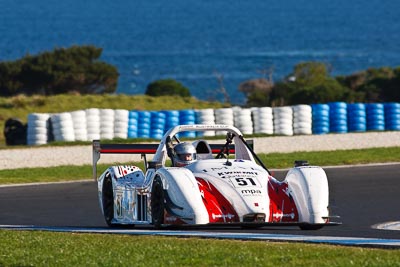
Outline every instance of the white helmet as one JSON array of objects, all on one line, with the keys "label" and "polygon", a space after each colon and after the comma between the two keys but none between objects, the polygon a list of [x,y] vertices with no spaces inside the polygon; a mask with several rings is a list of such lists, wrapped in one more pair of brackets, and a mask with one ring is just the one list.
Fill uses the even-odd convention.
[{"label": "white helmet", "polygon": [[180,143],[178,143],[174,148],[173,161],[173,165],[178,167],[182,167],[187,165],[197,160],[197,156],[195,147],[190,143],[184,142]]}]

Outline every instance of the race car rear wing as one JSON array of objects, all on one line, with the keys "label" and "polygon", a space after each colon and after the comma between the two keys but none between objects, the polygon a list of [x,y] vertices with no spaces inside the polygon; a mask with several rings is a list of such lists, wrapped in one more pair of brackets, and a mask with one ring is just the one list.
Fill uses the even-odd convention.
[{"label": "race car rear wing", "polygon": [[[93,140],[92,145],[92,156],[93,162],[92,166],[93,170],[93,177],[95,181],[97,178],[97,164],[102,154],[140,154],[145,161],[145,165],[147,168],[147,164],[146,155],[149,154],[155,154],[159,145],[159,144],[155,143],[141,144],[101,144],[100,140]],[[212,154],[216,154],[220,153],[222,147],[223,147],[227,144],[223,144],[209,144]],[[235,149],[234,144],[229,144],[229,154],[235,154]],[[247,141],[248,144],[253,145],[253,140],[249,140],[251,141]]]}]

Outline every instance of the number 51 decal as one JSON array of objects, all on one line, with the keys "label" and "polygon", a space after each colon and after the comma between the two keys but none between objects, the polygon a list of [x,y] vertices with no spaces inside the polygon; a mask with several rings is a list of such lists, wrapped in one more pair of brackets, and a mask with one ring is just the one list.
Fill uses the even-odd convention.
[{"label": "number 51 decal", "polygon": [[260,184],[259,184],[257,179],[252,177],[248,177],[244,178],[230,178],[231,181],[235,187],[248,187],[246,186],[255,187],[260,187]]}]

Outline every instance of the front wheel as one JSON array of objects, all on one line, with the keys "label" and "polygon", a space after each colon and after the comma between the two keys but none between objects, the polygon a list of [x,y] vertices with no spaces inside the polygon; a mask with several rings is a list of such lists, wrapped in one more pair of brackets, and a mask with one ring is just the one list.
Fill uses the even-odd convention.
[{"label": "front wheel", "polygon": [[157,176],[154,180],[153,182],[151,194],[151,207],[152,223],[158,230],[164,222],[165,197],[163,186],[163,184],[161,178]]},{"label": "front wheel", "polygon": [[105,177],[103,182],[102,193],[102,198],[103,212],[105,220],[108,226],[112,226],[112,221],[114,217],[114,198],[112,182],[110,173],[107,173]]}]

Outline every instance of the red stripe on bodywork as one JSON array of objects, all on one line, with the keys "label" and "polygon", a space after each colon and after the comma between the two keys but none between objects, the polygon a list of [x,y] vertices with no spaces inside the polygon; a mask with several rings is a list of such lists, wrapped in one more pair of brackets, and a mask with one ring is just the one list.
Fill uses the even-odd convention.
[{"label": "red stripe on bodywork", "polygon": [[102,149],[101,148],[100,153],[111,153],[120,154],[124,153],[133,154],[154,154],[156,153],[156,149]]},{"label": "red stripe on bodywork", "polygon": [[201,178],[196,177],[201,195],[202,195],[203,202],[208,212],[209,218],[209,223],[218,223],[239,222],[239,217],[230,202],[218,191],[214,185],[205,180]]},{"label": "red stripe on bodywork", "polygon": [[280,182],[273,178],[269,176],[268,188],[268,192],[270,200],[270,212],[268,222],[298,222],[298,211],[293,199],[289,193],[288,184],[284,182]]}]

